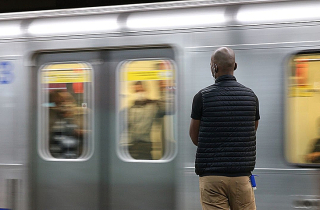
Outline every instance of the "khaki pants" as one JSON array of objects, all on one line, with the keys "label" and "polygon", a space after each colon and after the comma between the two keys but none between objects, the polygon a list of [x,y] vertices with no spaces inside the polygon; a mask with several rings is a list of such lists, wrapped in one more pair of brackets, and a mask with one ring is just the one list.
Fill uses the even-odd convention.
[{"label": "khaki pants", "polygon": [[202,207],[203,210],[256,210],[256,206],[255,201],[253,189],[250,182],[250,178],[247,176],[236,177],[216,176],[205,176],[200,178],[199,182],[200,184],[200,195]]}]

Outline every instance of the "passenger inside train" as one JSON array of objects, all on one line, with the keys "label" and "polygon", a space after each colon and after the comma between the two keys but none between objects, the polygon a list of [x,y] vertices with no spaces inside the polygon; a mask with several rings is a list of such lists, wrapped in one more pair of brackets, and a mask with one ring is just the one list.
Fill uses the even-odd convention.
[{"label": "passenger inside train", "polygon": [[311,163],[320,163],[320,138],[319,138],[315,140],[313,147],[310,153],[306,155],[306,160]]},{"label": "passenger inside train", "polygon": [[[157,138],[151,133],[158,133],[158,131],[152,130],[155,119],[158,118],[163,117],[163,113],[165,113],[165,104],[159,100],[153,100],[148,97],[145,85],[142,81],[136,81],[133,86],[134,93],[133,106],[130,107],[128,111],[128,128],[130,136],[130,141],[129,152],[132,158],[136,159],[153,160],[151,153],[153,149],[153,144],[154,140],[151,138]],[[159,140],[162,141],[162,139]]]},{"label": "passenger inside train", "polygon": [[[130,139],[129,153],[132,158],[137,159],[148,160],[159,159],[163,156],[164,150],[164,140],[165,136],[164,132],[164,116],[174,114],[174,107],[173,103],[174,99],[174,94],[168,81],[153,81],[152,84],[157,86],[158,84],[160,99],[152,99],[148,96],[145,83],[141,81],[137,81],[132,85],[133,89],[133,105],[128,110],[128,128]],[[161,150],[161,155],[157,154],[156,150]]]},{"label": "passenger inside train", "polygon": [[85,132],[83,125],[83,115],[86,114],[82,112],[85,110],[77,106],[77,103],[73,96],[66,90],[58,90],[60,89],[50,92],[50,103],[55,104],[55,106],[50,108],[49,127],[50,132],[49,149],[52,156],[56,158],[73,159],[77,158],[81,155],[82,147],[83,136]]},{"label": "passenger inside train", "polygon": [[[312,141],[312,146],[309,153],[305,156],[307,162],[312,163],[320,163],[320,138],[318,138]],[[318,119],[318,130],[320,136],[320,119]]]},{"label": "passenger inside train", "polygon": [[174,139],[172,130],[172,116],[175,111],[174,105],[175,97],[175,86],[173,78],[174,73],[171,63],[164,65],[165,60],[142,60],[138,61],[127,61],[122,67],[122,82],[120,87],[120,91],[122,98],[120,101],[120,133],[121,137],[120,144],[122,149],[121,151],[125,159],[146,160],[159,160],[175,150],[174,143]]}]

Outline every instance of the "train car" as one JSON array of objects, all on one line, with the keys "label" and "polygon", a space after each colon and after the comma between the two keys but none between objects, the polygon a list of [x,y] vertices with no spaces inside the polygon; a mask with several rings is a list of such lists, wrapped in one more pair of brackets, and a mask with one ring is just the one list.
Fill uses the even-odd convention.
[{"label": "train car", "polygon": [[[253,89],[259,99],[261,119],[257,133],[257,160],[255,169],[257,188],[255,193],[258,210],[320,209],[320,179],[318,165],[320,114],[318,94],[320,89],[320,36],[320,1],[305,0],[301,1],[198,0],[160,3],[46,11],[0,14],[0,209],[21,210],[103,210],[150,210],[200,210],[198,178],[194,172],[195,147],[188,136],[192,98],[198,91],[214,82],[210,70],[210,58],[214,50],[221,46],[227,46],[235,50],[238,66],[235,75],[239,82]],[[136,134],[150,139],[148,143],[135,144],[132,140]],[[140,110],[139,98],[147,99],[148,108]]]}]

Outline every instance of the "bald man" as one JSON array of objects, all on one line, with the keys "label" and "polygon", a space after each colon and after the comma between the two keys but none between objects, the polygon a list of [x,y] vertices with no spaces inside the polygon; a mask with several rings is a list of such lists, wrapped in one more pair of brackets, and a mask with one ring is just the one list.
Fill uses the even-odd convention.
[{"label": "bald man", "polygon": [[212,74],[215,79],[215,83],[199,91],[194,97],[192,107],[190,129],[189,133],[193,143],[197,146],[195,165],[196,174],[199,175],[200,195],[203,210],[255,210],[256,206],[253,189],[250,182],[250,176],[255,167],[256,153],[256,132],[260,118],[258,98],[252,90],[237,82],[234,76],[234,72],[237,68],[234,51],[228,47],[223,47],[216,50],[211,57],[211,70]]}]

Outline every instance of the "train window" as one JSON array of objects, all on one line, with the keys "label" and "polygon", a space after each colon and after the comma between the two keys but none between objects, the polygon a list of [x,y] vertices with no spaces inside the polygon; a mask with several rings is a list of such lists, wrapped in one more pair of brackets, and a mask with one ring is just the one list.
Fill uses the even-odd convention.
[{"label": "train window", "polygon": [[167,161],[173,158],[176,152],[176,144],[174,136],[175,104],[175,70],[173,61],[169,60],[157,59],[155,60],[129,60],[124,62],[120,65],[118,74],[119,82],[119,136],[118,153],[123,160],[128,161]]},{"label": "train window", "polygon": [[90,65],[85,63],[80,63],[73,62],[69,63],[53,63],[45,65],[40,68],[39,75],[39,137],[38,152],[45,160],[81,160],[86,159],[91,155],[92,151],[92,118],[92,69]]},{"label": "train window", "polygon": [[288,79],[286,115],[286,156],[288,161],[295,164],[312,165],[320,164],[320,82],[320,52],[318,53],[301,53],[293,56],[290,62],[290,67],[288,73]]}]

